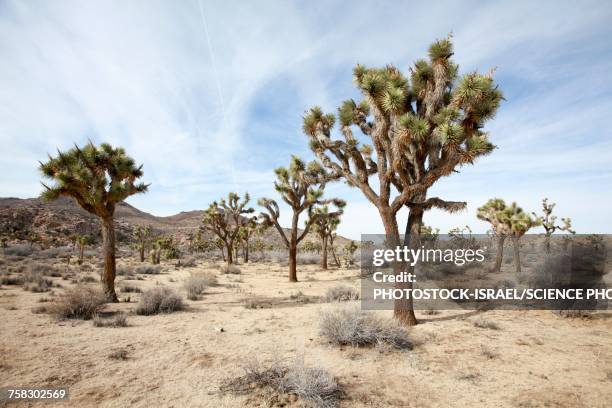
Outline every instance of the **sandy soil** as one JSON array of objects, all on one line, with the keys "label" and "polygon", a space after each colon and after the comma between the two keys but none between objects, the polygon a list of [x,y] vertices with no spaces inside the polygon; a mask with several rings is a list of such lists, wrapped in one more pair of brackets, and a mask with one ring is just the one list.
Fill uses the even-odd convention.
[{"label": "sandy soil", "polygon": [[[161,275],[144,275],[142,280],[118,281],[118,287],[125,283],[145,289],[160,285],[175,287],[184,294],[181,283],[193,271],[209,271],[218,275],[220,285],[207,290],[201,300],[187,302],[188,310],[166,315],[140,316],[133,314],[139,294],[119,293],[123,301],[129,296],[131,301],[106,306],[104,312],[128,311],[129,328],[97,328],[89,321],[72,320],[58,321],[48,315],[31,313],[41,298],[53,298],[49,293],[30,293],[17,286],[1,286],[0,291],[0,386],[39,387],[64,386],[70,389],[70,400],[60,405],[79,407],[180,407],[187,406],[210,407],[263,406],[264,402],[256,395],[237,396],[220,392],[219,386],[223,379],[241,374],[241,364],[254,357],[264,361],[280,356],[290,359],[304,358],[306,365],[324,367],[336,376],[346,392],[342,407],[476,407],[606,407],[612,400],[612,321],[610,313],[599,313],[590,319],[567,319],[548,311],[517,312],[493,311],[477,313],[450,311],[434,315],[417,314],[423,323],[409,330],[417,346],[411,351],[382,352],[375,348],[334,347],[328,344],[318,335],[318,313],[329,305],[317,300],[330,287],[341,282],[359,288],[358,269],[321,271],[316,265],[299,267],[300,283],[286,282],[286,268],[277,264],[263,263],[240,265],[242,275],[220,275],[216,263],[202,262],[197,267],[177,269],[167,263]],[[477,328],[472,323],[482,317],[499,325],[499,330]],[[108,355],[119,349],[127,350],[127,360],[112,360]],[[244,307],[248,299],[256,299],[263,308],[251,309]],[[73,285],[60,278],[53,278],[65,287]]]}]

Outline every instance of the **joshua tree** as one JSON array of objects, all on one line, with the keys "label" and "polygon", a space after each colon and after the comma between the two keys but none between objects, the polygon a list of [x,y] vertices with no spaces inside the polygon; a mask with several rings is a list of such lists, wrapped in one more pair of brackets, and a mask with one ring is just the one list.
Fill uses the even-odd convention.
[{"label": "joshua tree", "polygon": [[553,233],[557,231],[566,231],[571,234],[575,234],[575,232],[572,228],[570,218],[561,218],[562,225],[556,225],[557,216],[551,215],[556,204],[557,203],[548,203],[548,199],[544,198],[542,202],[543,211],[543,215],[538,216],[536,213],[532,213],[536,218],[545,230],[545,246],[546,252],[550,252],[550,238]]},{"label": "joshua tree", "polygon": [[258,223],[256,217],[251,217],[243,220],[237,237],[237,242],[242,246],[243,254],[243,259],[245,263],[249,263],[249,256],[250,242],[251,238],[255,235],[262,235],[263,233],[269,226],[267,223]]},{"label": "joshua tree", "polygon": [[477,210],[477,218],[490,223],[493,236],[497,238],[497,250],[495,263],[492,269],[493,272],[498,272],[500,271],[503,258],[503,252],[505,240],[510,233],[510,225],[505,214],[507,207],[506,203],[501,199],[496,198],[491,199]]},{"label": "joshua tree", "polygon": [[[311,109],[304,117],[304,131],[309,136],[311,148],[326,168],[340,175],[349,185],[358,187],[366,197],[378,210],[385,229],[387,242],[394,246],[401,244],[397,218],[398,211],[406,205],[409,209],[404,245],[414,249],[419,246],[419,234],[424,211],[434,207],[449,211],[455,211],[465,208],[464,202],[449,202],[435,197],[427,198],[428,189],[440,178],[451,174],[464,164],[471,164],[480,156],[490,153],[494,148],[482,128],[487,120],[493,117],[503,97],[493,80],[493,70],[484,76],[473,71],[458,80],[458,66],[450,60],[453,53],[450,37],[434,43],[429,49],[429,59],[416,61],[409,80],[391,65],[378,69],[357,65],[354,70],[354,80],[363,97],[362,101],[347,100],[337,109],[343,139],[332,139],[331,133],[335,120],[334,114],[325,114],[317,107]],[[394,316],[408,326],[416,323],[411,300],[403,299],[395,302]],[[353,125],[371,140],[373,146],[362,144],[353,133]],[[396,262],[394,269],[395,274],[412,269]],[[410,288],[410,284],[396,284],[400,288]],[[376,175],[378,180],[371,184],[370,178]]]},{"label": "joshua tree", "polygon": [[517,273],[521,273],[520,254],[520,238],[531,228],[539,225],[539,220],[532,218],[520,207],[514,202],[509,207],[502,199],[491,199],[484,205],[478,209],[477,217],[490,223],[494,233],[498,238],[498,244],[496,262],[493,271],[499,271],[501,267],[501,262],[503,255],[503,247],[506,236],[510,236],[513,242],[515,267]]},{"label": "joshua tree", "polygon": [[344,251],[344,256],[345,266],[348,267],[352,266],[354,263],[354,255],[357,249],[358,249],[358,245],[353,241],[351,240],[349,243],[345,244]]},{"label": "joshua tree", "polygon": [[343,200],[336,200],[337,210],[330,212],[328,205],[324,205],[313,210],[311,216],[315,219],[311,220],[308,220],[312,225],[313,230],[318,234],[321,241],[322,254],[321,255],[321,268],[326,270],[328,266],[327,260],[328,250],[328,241],[332,238],[332,234],[340,223],[340,218],[343,213],[343,209],[346,204]]},{"label": "joshua tree", "polygon": [[517,273],[521,273],[520,254],[520,238],[530,229],[540,224],[539,220],[533,218],[519,207],[513,202],[511,206],[506,209],[506,218],[509,219],[510,230],[513,243],[515,269]]},{"label": "joshua tree", "polygon": [[78,247],[78,248],[79,253],[77,262],[80,266],[83,262],[84,256],[84,251],[85,247],[91,245],[95,242],[92,236],[88,235],[79,235],[78,237],[77,235],[75,242]]},{"label": "joshua tree", "polygon": [[228,195],[228,200],[222,199],[218,202],[213,202],[205,212],[202,222],[204,230],[216,235],[226,249],[227,255],[224,254],[224,258],[229,266],[234,262],[234,246],[242,225],[245,221],[243,218],[254,212],[254,208],[246,207],[251,198],[247,192],[242,200],[236,193],[232,192]]},{"label": "joshua tree", "polygon": [[[266,209],[267,213],[261,213],[264,223],[275,226],[289,252],[289,282],[297,282],[297,247],[307,234],[316,218],[312,216],[315,206],[330,203],[335,203],[339,201],[334,199],[326,200],[322,199],[324,186],[331,177],[319,163],[313,161],[307,165],[296,156],[292,156],[289,168],[280,167],[275,170],[277,178],[273,186],[292,210],[292,217],[291,228],[288,236],[278,222],[280,212],[279,207],[275,200],[262,197],[257,203]],[[305,211],[309,215],[303,231],[299,235],[298,230],[300,214]]]},{"label": "joshua tree", "polygon": [[139,251],[140,258],[140,262],[144,262],[145,258],[145,253],[146,247],[150,239],[151,235],[151,227],[149,226],[143,227],[138,225],[134,231],[134,237],[136,238]]},{"label": "joshua tree", "polygon": [[433,227],[422,224],[420,232],[421,239],[426,243],[429,243],[432,248],[435,248],[438,240],[440,232],[439,228],[433,229]]},{"label": "joshua tree", "polygon": [[143,175],[142,166],[137,166],[132,158],[127,156],[123,148],[114,148],[106,142],[97,147],[91,142],[82,148],[76,146],[66,152],[58,152],[56,157],[49,156],[47,163],[40,163],[40,169],[44,177],[54,180],[54,185],[49,186],[43,183],[44,190],[41,195],[43,199],[50,200],[56,199],[61,196],[73,197],[82,208],[98,217],[101,221],[104,259],[104,269],[101,279],[104,292],[109,301],[117,301],[114,285],[116,271],[114,213],[116,204],[134,194],[146,192],[148,185],[136,181]]}]

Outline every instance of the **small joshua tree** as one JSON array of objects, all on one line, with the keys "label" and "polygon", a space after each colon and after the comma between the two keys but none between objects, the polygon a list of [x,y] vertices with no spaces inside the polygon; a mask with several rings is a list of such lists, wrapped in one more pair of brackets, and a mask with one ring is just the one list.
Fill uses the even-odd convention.
[{"label": "small joshua tree", "polygon": [[312,223],[312,227],[319,237],[321,241],[321,246],[322,250],[321,255],[321,268],[325,270],[328,268],[327,255],[328,257],[328,243],[337,227],[340,223],[340,218],[343,213],[343,209],[346,204],[343,200],[336,200],[337,211],[330,211],[328,204],[314,209],[311,215],[314,219],[306,221]]},{"label": "small joshua tree", "polygon": [[[307,165],[296,156],[292,156],[289,168],[280,167],[275,170],[277,177],[274,186],[276,190],[290,207],[292,211],[291,229],[288,236],[278,222],[280,214],[279,206],[274,199],[262,198],[258,201],[259,205],[265,208],[267,212],[261,213],[264,223],[275,226],[289,252],[289,282],[297,282],[297,247],[307,234],[316,218],[311,216],[315,206],[336,202],[337,200],[326,200],[322,199],[324,186],[331,176],[325,171],[319,163],[313,161]],[[298,228],[300,216],[305,210],[309,215],[303,231],[299,233]]]},{"label": "small joshua tree", "polygon": [[426,225],[422,225],[420,231],[421,239],[425,244],[429,244],[430,248],[435,248],[437,244],[439,238],[440,232],[439,228],[434,228]]},{"label": "small joshua tree", "polygon": [[[354,70],[354,81],[363,96],[360,102],[346,100],[338,110],[342,139],[333,139],[331,134],[335,121],[334,114],[324,114],[318,106],[305,113],[303,129],[310,139],[310,147],[326,168],[337,174],[352,186],[358,187],[378,211],[385,229],[386,240],[393,248],[401,243],[396,214],[404,207],[409,207],[409,216],[405,231],[404,245],[412,249],[420,247],[419,234],[424,211],[434,207],[449,211],[461,210],[467,205],[463,202],[450,202],[434,197],[427,198],[428,191],[440,178],[453,174],[462,165],[471,164],[479,157],[490,153],[494,148],[483,128],[486,122],[494,116],[503,97],[493,80],[492,71],[485,75],[471,72],[458,79],[458,66],[450,60],[453,53],[451,37],[431,44],[428,60],[418,60],[411,69],[410,80],[392,65],[381,68],[367,68],[358,64]],[[411,325],[417,324],[411,299],[397,299],[394,308],[394,316],[404,324]],[[362,144],[352,131],[355,126],[373,145]],[[412,272],[413,268],[396,262],[393,273]],[[396,287],[408,290],[412,284],[398,283]],[[369,181],[376,175],[377,181]]]},{"label": "small joshua tree", "polygon": [[349,267],[353,265],[354,263],[354,255],[356,251],[359,247],[358,246],[355,242],[351,240],[351,241],[344,245],[344,255],[345,267]]},{"label": "small joshua tree", "polygon": [[237,243],[239,243],[242,248],[243,252],[243,259],[245,263],[249,263],[250,239],[255,235],[262,235],[269,226],[267,223],[259,223],[255,217],[251,217],[243,220],[237,237]]},{"label": "small joshua tree", "polygon": [[542,226],[545,230],[545,249],[548,254],[550,251],[550,236],[557,231],[566,231],[571,234],[576,234],[572,227],[570,218],[561,218],[562,225],[556,225],[557,216],[552,215],[553,210],[557,203],[548,203],[548,198],[543,198],[542,205],[543,214],[538,216],[536,213],[532,213],[539,221]]},{"label": "small joshua tree", "polygon": [[80,235],[76,237],[75,242],[78,247],[78,258],[77,262],[80,266],[81,265],[83,264],[84,256],[84,251],[85,247],[91,245],[95,242],[94,238],[90,235]]},{"label": "small joshua tree", "polygon": [[242,200],[235,192],[230,192],[227,199],[222,199],[218,202],[213,202],[205,212],[202,222],[204,230],[216,235],[221,242],[226,251],[224,257],[228,265],[234,264],[234,248],[241,226],[245,222],[244,218],[253,213],[254,209],[246,206],[250,200],[249,194],[247,192]]},{"label": "small joshua tree", "polygon": [[492,269],[493,272],[500,272],[503,258],[503,252],[505,240],[510,233],[510,226],[506,219],[504,212],[507,207],[506,203],[501,199],[495,198],[491,199],[477,210],[477,218],[487,222],[491,225],[491,231],[493,236],[497,238],[497,248],[495,264]]},{"label": "small joshua tree", "polygon": [[102,246],[104,257],[104,269],[101,280],[105,296],[111,301],[117,301],[114,285],[116,271],[114,215],[116,204],[134,194],[146,192],[148,185],[136,182],[143,175],[142,166],[137,166],[132,158],[127,156],[123,148],[114,148],[106,142],[97,147],[91,142],[82,148],[76,146],[66,152],[59,151],[56,157],[49,156],[48,161],[40,164],[40,169],[44,177],[54,180],[54,184],[49,186],[43,183],[44,190],[41,195],[43,199],[50,200],[56,199],[61,196],[68,196],[74,198],[83,209],[95,215],[100,219],[102,227]]},{"label": "small joshua tree", "polygon": [[503,247],[505,238],[510,236],[513,242],[515,267],[517,273],[521,273],[520,250],[520,238],[531,228],[539,225],[539,220],[532,218],[520,207],[514,201],[509,207],[502,199],[491,199],[484,205],[478,209],[477,217],[490,223],[494,233],[498,238],[498,244],[496,262],[493,271],[499,271],[501,267],[501,262],[503,255]]},{"label": "small joshua tree", "polygon": [[142,227],[144,226],[137,226],[134,231],[134,236],[136,239],[140,257],[140,262],[145,262],[145,256],[146,246],[147,246],[151,236],[151,226]]}]

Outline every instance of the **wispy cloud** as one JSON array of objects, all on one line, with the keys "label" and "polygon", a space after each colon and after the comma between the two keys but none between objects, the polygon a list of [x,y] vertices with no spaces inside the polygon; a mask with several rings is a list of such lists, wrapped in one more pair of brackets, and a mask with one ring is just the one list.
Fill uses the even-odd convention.
[{"label": "wispy cloud", "polygon": [[[351,69],[356,62],[380,66],[391,62],[403,69],[426,52],[429,42],[453,32],[456,46],[455,57],[464,71],[498,66],[497,78],[508,99],[488,129],[500,149],[480,162],[442,181],[432,192],[445,198],[468,200],[468,211],[458,215],[427,214],[427,222],[443,229],[467,223],[482,231],[487,227],[474,220],[475,208],[495,194],[534,210],[544,195],[559,203],[556,209],[573,218],[580,232],[612,231],[605,206],[612,194],[604,187],[612,175],[610,132],[605,125],[612,107],[612,50],[610,46],[612,8],[604,2],[514,2],[510,3],[444,2],[399,5],[390,1],[374,8],[371,2],[326,2],[325,6],[299,2],[130,1],[50,2],[5,1],[0,6],[0,136],[3,149],[0,161],[1,195],[34,196],[39,190],[36,164],[46,153],[91,139],[122,145],[145,167],[145,179],[153,184],[149,194],[129,200],[141,209],[162,215],[201,207],[231,190],[250,191],[252,196],[273,196],[272,168],[287,164],[291,153],[309,156],[306,139],[301,133],[301,115],[310,105],[319,104],[331,112],[345,98],[358,96],[351,82]],[[339,184],[329,191],[350,198],[341,233],[352,236],[381,231],[375,210],[355,191]]]}]

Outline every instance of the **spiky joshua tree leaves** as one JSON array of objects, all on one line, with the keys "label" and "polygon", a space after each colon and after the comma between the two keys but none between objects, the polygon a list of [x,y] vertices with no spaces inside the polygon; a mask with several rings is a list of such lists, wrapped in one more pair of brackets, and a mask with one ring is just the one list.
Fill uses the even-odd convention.
[{"label": "spiky joshua tree leaves", "polygon": [[203,229],[215,235],[225,248],[227,254],[225,258],[228,265],[234,264],[234,247],[243,224],[250,215],[254,213],[254,209],[247,206],[250,200],[250,195],[246,192],[242,200],[239,195],[233,192],[230,192],[227,199],[222,199],[218,202],[213,202],[204,212],[203,221]]},{"label": "spiky joshua tree leaves", "polygon": [[[414,249],[419,246],[419,234],[424,211],[434,207],[455,212],[466,207],[464,202],[449,202],[435,197],[427,198],[428,189],[438,180],[455,172],[457,168],[491,152],[494,148],[483,128],[485,122],[493,117],[502,99],[502,94],[493,80],[493,71],[483,75],[474,71],[458,78],[458,66],[452,62],[453,49],[450,37],[434,43],[429,49],[429,59],[417,61],[410,71],[410,78],[405,77],[398,69],[390,65],[383,68],[368,68],[358,64],[354,70],[354,81],[363,96],[361,101],[347,100],[337,109],[341,138],[332,138],[332,130],[337,117],[316,107],[309,110],[304,117],[303,129],[310,139],[310,147],[326,168],[340,175],[348,184],[359,188],[371,203],[377,208],[385,228],[387,242],[393,246],[401,244],[396,215],[403,206],[410,208],[404,245]],[[397,300],[393,313],[403,324],[412,325],[416,322],[411,300]],[[395,274],[411,268],[394,265]],[[410,284],[397,284],[402,289],[410,288]],[[353,129],[360,130],[360,138],[354,134]],[[362,143],[361,136],[368,140],[371,144]]]},{"label": "spiky joshua tree leaves", "polygon": [[[329,173],[318,163],[314,161],[307,164],[296,156],[292,156],[289,168],[280,167],[274,170],[278,179],[274,182],[275,189],[292,210],[291,228],[288,237],[279,223],[280,210],[276,201],[268,198],[261,198],[257,203],[266,209],[266,213],[262,211],[261,216],[265,224],[275,226],[289,252],[289,282],[297,282],[297,247],[307,234],[316,218],[311,215],[316,206],[331,203],[338,203],[335,199],[329,200],[323,199],[323,191],[326,184],[334,176]],[[303,231],[299,233],[298,228],[300,215],[305,211],[309,214]]]},{"label": "spiky joshua tree leaves", "polygon": [[571,220],[570,218],[561,218],[562,225],[556,224],[557,218],[556,216],[552,215],[556,203],[548,203],[548,198],[544,198],[542,202],[542,215],[537,215],[536,213],[532,213],[539,221],[545,232],[545,248],[547,252],[550,252],[550,236],[557,231],[565,231],[571,234],[576,234],[575,230],[572,229]]},{"label": "spiky joshua tree leaves", "polygon": [[125,150],[120,147],[115,148],[106,143],[96,146],[91,142],[81,148],[77,146],[65,152],[58,151],[56,158],[49,155],[48,161],[40,164],[40,170],[44,177],[54,181],[52,185],[43,184],[44,190],[41,195],[42,199],[51,200],[56,199],[61,196],[73,197],[82,208],[98,217],[101,221],[104,259],[104,270],[101,278],[103,289],[109,301],[117,301],[114,285],[116,269],[114,215],[116,204],[134,194],[147,192],[148,185],[137,181],[143,174],[142,165],[137,166],[132,158],[126,155]]},{"label": "spiky joshua tree leaves", "polygon": [[498,238],[498,244],[496,260],[493,270],[499,272],[503,255],[503,246],[505,238],[509,236],[512,239],[514,251],[514,262],[517,274],[521,272],[520,249],[520,238],[530,229],[541,224],[538,219],[533,218],[514,202],[509,206],[501,199],[494,198],[490,200],[482,206],[478,208],[477,217],[490,223],[494,233]]}]

